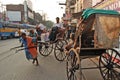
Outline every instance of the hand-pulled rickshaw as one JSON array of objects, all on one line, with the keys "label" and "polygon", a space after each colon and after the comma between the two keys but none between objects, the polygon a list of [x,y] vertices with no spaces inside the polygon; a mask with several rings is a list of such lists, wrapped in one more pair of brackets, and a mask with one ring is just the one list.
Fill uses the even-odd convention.
[{"label": "hand-pulled rickshaw", "polygon": [[[92,9],[91,9],[85,9],[82,13],[79,24],[78,28],[75,33],[75,38],[74,47],[69,50],[69,53],[67,57],[66,64],[67,76],[68,80],[87,80],[85,76],[85,74],[83,74],[83,70],[88,69],[99,69],[101,74],[103,78],[103,80],[120,80],[120,52],[119,54],[120,49],[119,42],[120,24],[120,16],[118,12],[111,10]],[[89,58],[96,58],[98,62],[98,65],[95,67],[90,67],[88,66],[87,68],[82,66],[82,60],[87,59]],[[79,71],[79,76],[76,75],[76,71]],[[76,45],[79,44],[78,46]]]},{"label": "hand-pulled rickshaw", "polygon": [[57,29],[56,31],[57,27],[53,27],[55,28],[52,28],[51,32],[49,34],[49,40],[47,41],[41,42],[43,41],[38,41],[39,47],[39,52],[42,56],[46,56],[51,55],[49,54],[53,52],[51,51],[54,51],[54,55],[56,59],[56,60],[61,61],[63,61],[66,57],[66,55],[64,53],[64,47],[63,46],[67,44],[67,42],[65,36],[62,38],[61,39],[56,37],[56,36],[60,34],[58,33]]},{"label": "hand-pulled rickshaw", "polygon": [[[47,39],[49,38],[49,32],[44,32],[43,36],[44,35],[43,37],[42,35],[43,39],[44,40],[41,40],[36,37],[32,37],[33,41],[32,39],[32,43],[35,43],[35,46],[30,47],[26,48],[21,46],[22,45],[14,47],[9,50],[13,50],[16,49],[16,53],[19,51],[27,49],[36,47],[37,48],[38,46],[38,50],[41,55],[46,57],[46,56],[50,55],[50,52],[51,54],[54,49],[54,55],[56,59],[56,60],[61,61],[63,61],[66,57],[65,53],[64,55],[64,50],[63,46],[67,44],[67,42],[64,37],[61,39],[56,39],[55,37],[55,40],[51,40]],[[20,37],[20,43],[21,41],[22,37],[21,39]],[[53,34],[57,34],[55,33],[53,32]],[[34,27],[33,28],[34,30]]]}]

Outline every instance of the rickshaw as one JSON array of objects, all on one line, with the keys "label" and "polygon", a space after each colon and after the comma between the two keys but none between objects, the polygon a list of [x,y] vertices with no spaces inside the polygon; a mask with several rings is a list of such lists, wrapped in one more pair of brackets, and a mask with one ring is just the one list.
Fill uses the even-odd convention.
[{"label": "rickshaw", "polygon": [[[82,16],[81,14],[79,25],[75,33],[75,41],[73,45],[74,45],[69,51],[67,57],[66,63],[67,79],[70,80],[88,80],[83,72],[83,70],[90,69],[99,69],[100,72],[103,79],[104,80],[120,80],[120,47],[119,43],[120,25],[120,15],[118,12],[111,10],[93,9],[86,9],[82,11]],[[90,59],[91,58],[95,58],[98,63],[94,65],[96,65],[97,66],[89,67],[90,66],[84,67],[82,65],[82,61],[86,59]],[[94,60],[93,63],[95,63]],[[77,45],[78,44],[80,45]]]},{"label": "rickshaw", "polygon": [[67,43],[67,42],[66,38],[62,38],[64,39],[56,39],[52,41],[46,41],[44,42],[38,41],[39,46],[38,44],[39,48],[39,52],[41,55],[46,57],[47,56],[51,54],[53,50],[54,54],[54,55],[56,59],[56,60],[61,61],[65,61],[63,60],[67,57],[66,56],[64,53],[64,45],[68,44]]},{"label": "rickshaw", "polygon": [[55,55],[56,60],[60,61],[64,61],[64,60],[66,56],[64,53],[64,47],[63,46],[68,43],[67,42],[66,40],[58,40],[54,42],[52,42],[48,41],[44,42],[39,41],[38,44],[39,42],[39,53],[43,56],[45,57],[50,55],[52,52],[53,50],[54,53],[54,57]]},{"label": "rickshaw", "polygon": [[[39,40],[38,41],[36,37],[33,37],[33,42],[37,42],[37,45],[33,46],[34,47],[38,47],[38,50],[41,55],[45,57],[51,54],[52,52],[53,51],[54,51],[54,55],[56,59],[56,60],[61,61],[65,61],[63,60],[67,57],[66,56],[64,53],[64,45],[68,44],[67,43],[66,38],[60,39],[56,39],[53,41],[48,41],[50,40],[46,41],[43,41]],[[10,49],[11,50],[17,49],[16,50],[16,52],[23,50],[27,49],[26,48],[19,46],[17,46]]]}]

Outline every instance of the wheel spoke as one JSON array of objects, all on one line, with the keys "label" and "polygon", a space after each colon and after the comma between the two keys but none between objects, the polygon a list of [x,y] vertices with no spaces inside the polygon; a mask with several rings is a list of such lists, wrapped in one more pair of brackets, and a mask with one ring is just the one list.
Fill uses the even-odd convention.
[{"label": "wheel spoke", "polygon": [[113,70],[113,72],[115,76],[116,79],[119,80],[120,80],[120,73],[115,70]]},{"label": "wheel spoke", "polygon": [[57,57],[62,58],[61,56],[61,52],[59,53],[58,53]]},{"label": "wheel spoke", "polygon": [[107,79],[109,79],[109,74],[110,72],[108,68],[106,75],[107,75]]},{"label": "wheel spoke", "polygon": [[[119,72],[120,72],[119,68],[120,70],[120,55],[116,50],[112,49],[108,49],[107,51],[106,49],[106,53],[103,53],[100,57],[99,63],[101,75],[103,76],[104,80],[120,80],[120,76],[119,78],[120,74]],[[103,66],[102,68],[100,67]]]},{"label": "wheel spoke", "polygon": [[108,73],[108,68],[105,73],[104,71],[103,74],[103,76],[105,79]]},{"label": "wheel spoke", "polygon": [[57,45],[56,48],[59,49],[61,48],[60,45]]},{"label": "wheel spoke", "polygon": [[39,51],[42,56],[47,56],[52,52],[53,48],[51,47],[54,45],[49,44],[49,47],[48,44],[42,44],[42,47]]},{"label": "wheel spoke", "polygon": [[115,56],[112,61],[114,62],[117,56],[117,54],[115,54]]},{"label": "wheel spoke", "polygon": [[61,50],[55,50],[55,53],[54,53],[57,60],[62,61],[63,61],[65,57],[65,53],[60,51]]},{"label": "wheel spoke", "polygon": [[102,56],[101,59],[102,57],[102,62],[103,66],[107,66],[105,65],[109,63],[107,59],[103,54]]},{"label": "wheel spoke", "polygon": [[112,61],[113,54],[113,50],[109,50],[111,51],[109,54],[110,58],[109,59],[109,63],[113,62]]},{"label": "wheel spoke", "polygon": [[63,61],[64,60],[66,56],[64,52],[63,47],[65,44],[64,45],[64,40],[62,40],[58,41],[55,45],[55,49],[54,52],[55,58],[59,61]]},{"label": "wheel spoke", "polygon": [[111,80],[115,80],[114,75],[112,71],[112,70],[109,71],[110,75],[109,73],[109,79]]},{"label": "wheel spoke", "polygon": [[108,61],[107,62],[109,63],[111,59],[109,58],[111,58],[110,54],[109,54],[111,50],[107,50],[107,52],[105,56]]},{"label": "wheel spoke", "polygon": [[106,68],[102,70],[103,73],[106,72],[107,68]]},{"label": "wheel spoke", "polygon": [[74,67],[76,63],[76,59],[75,56],[71,55],[70,54],[67,58],[67,76],[68,80],[77,80],[77,78],[75,73],[76,71],[72,68]]}]

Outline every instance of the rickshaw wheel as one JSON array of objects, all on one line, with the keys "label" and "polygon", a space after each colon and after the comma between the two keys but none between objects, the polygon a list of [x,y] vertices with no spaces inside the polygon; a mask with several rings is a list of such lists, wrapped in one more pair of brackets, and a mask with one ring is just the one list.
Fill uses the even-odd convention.
[{"label": "rickshaw wheel", "polygon": [[105,53],[101,54],[100,58],[99,59],[99,66],[100,72],[104,80],[120,80],[120,54],[114,49],[107,49]]},{"label": "rickshaw wheel", "polygon": [[53,48],[53,44],[45,43],[47,44],[40,44],[39,47],[39,52],[41,55],[46,57],[46,56],[50,55],[51,51],[52,53]]},{"label": "rickshaw wheel", "polygon": [[75,72],[77,71],[73,68],[76,66],[77,59],[74,51],[72,49],[69,53],[69,55],[67,55],[66,65],[67,79],[68,80],[77,80],[77,76]]},{"label": "rickshaw wheel", "polygon": [[67,43],[66,40],[58,40],[55,45],[54,54],[55,58],[59,61],[64,61],[65,57],[66,59],[66,54],[64,52],[64,45],[68,44]]}]

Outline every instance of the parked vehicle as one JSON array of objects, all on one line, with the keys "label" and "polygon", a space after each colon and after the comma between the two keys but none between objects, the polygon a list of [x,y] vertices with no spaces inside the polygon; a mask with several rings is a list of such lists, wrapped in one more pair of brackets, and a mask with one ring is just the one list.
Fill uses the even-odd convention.
[{"label": "parked vehicle", "polygon": [[0,39],[4,39],[11,38],[15,37],[15,33],[17,30],[17,28],[9,28],[9,26],[8,25],[4,23],[0,23]]},{"label": "parked vehicle", "polygon": [[28,36],[29,32],[28,29],[35,28],[35,26],[34,25],[24,24],[14,23],[10,23],[0,22],[0,39],[5,39],[12,38],[19,37],[22,31],[25,31]]}]

